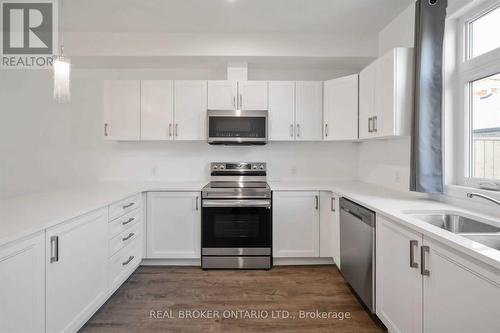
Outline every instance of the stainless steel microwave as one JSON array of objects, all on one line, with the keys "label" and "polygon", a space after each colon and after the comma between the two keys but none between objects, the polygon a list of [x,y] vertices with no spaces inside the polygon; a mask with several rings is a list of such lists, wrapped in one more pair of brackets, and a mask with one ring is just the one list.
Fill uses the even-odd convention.
[{"label": "stainless steel microwave", "polygon": [[268,110],[254,111],[230,110],[207,110],[207,122],[208,144],[214,144],[237,145],[262,145],[267,143],[268,133]]}]

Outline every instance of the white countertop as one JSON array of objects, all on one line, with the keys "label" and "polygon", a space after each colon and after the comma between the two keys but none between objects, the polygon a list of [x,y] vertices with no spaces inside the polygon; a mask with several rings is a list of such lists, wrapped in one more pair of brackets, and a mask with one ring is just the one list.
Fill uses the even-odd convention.
[{"label": "white countertop", "polygon": [[[107,182],[85,187],[69,188],[16,197],[0,201],[0,246],[7,243],[49,228],[63,222],[108,205],[132,195],[148,191],[200,191],[207,181],[195,182],[139,182],[135,183],[117,182]],[[298,190],[309,190],[313,191],[322,190],[331,191],[354,201],[380,214],[420,232],[494,267],[500,270],[500,251],[495,250],[421,221],[405,212],[425,210],[456,211],[486,219],[500,228],[500,220],[436,201],[423,199],[421,195],[409,192],[400,192],[360,182],[310,181],[285,181],[281,182],[269,181],[270,188],[275,191]]]}]

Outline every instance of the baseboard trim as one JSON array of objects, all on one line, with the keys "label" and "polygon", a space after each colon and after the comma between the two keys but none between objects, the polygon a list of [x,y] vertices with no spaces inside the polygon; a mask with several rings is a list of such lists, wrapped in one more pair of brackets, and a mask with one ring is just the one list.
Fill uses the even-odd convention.
[{"label": "baseboard trim", "polygon": [[162,259],[144,258],[141,263],[141,266],[197,266],[201,267],[201,259],[190,259],[186,258],[180,259]]},{"label": "baseboard trim", "polygon": [[297,265],[333,265],[334,263],[333,259],[331,258],[273,258],[273,264],[274,266]]},{"label": "baseboard trim", "polygon": [[[333,258],[273,258],[273,266],[300,265],[333,265],[334,263]],[[201,259],[164,259],[144,258],[140,265],[143,266],[196,266],[201,267]]]}]

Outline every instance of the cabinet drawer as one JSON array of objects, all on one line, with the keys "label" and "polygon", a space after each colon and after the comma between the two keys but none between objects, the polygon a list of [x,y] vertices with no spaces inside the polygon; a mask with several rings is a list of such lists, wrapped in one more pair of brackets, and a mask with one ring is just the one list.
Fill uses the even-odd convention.
[{"label": "cabinet drawer", "polygon": [[113,220],[137,208],[141,206],[141,195],[139,194],[137,195],[136,195],[120,201],[114,204],[110,205],[109,210],[109,220]]},{"label": "cabinet drawer", "polygon": [[109,259],[108,272],[109,283],[112,293],[127,279],[139,264],[141,260],[141,242],[136,240],[131,244],[121,250]]},{"label": "cabinet drawer", "polygon": [[129,228],[116,236],[109,241],[109,255],[110,257],[117,253],[121,249],[134,242],[137,238],[141,236],[142,232],[141,231],[142,226],[140,223],[136,223],[133,227]]},{"label": "cabinet drawer", "polygon": [[142,210],[138,209],[133,211],[110,222],[108,226],[108,230],[109,240],[115,237],[124,231],[130,228],[136,224],[142,221]]}]

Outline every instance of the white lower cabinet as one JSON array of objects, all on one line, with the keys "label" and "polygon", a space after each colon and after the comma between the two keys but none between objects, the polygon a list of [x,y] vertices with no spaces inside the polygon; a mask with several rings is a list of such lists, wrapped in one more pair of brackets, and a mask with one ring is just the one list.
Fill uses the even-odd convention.
[{"label": "white lower cabinet", "polygon": [[76,331],[87,321],[106,299],[108,292],[107,274],[108,254],[108,209],[104,208],[46,230],[46,332],[71,332]]},{"label": "white lower cabinet", "polygon": [[[400,332],[405,333],[422,332],[422,284],[421,280],[419,247],[422,243],[422,235],[388,220],[377,214],[376,229],[376,311],[378,316],[391,332]],[[413,258],[414,264],[410,267],[410,250],[414,254]]]},{"label": "white lower cabinet", "polygon": [[377,305],[375,310],[390,332],[423,332],[427,333],[460,332],[500,332],[500,311],[497,303],[500,298],[500,273],[492,267],[482,264],[467,256],[419,233],[406,228],[377,215],[376,252],[377,282],[376,295]]},{"label": "white lower cabinet", "polygon": [[201,217],[200,196],[200,192],[149,192],[147,195],[147,214],[148,218],[147,229],[147,258],[173,259],[186,258],[200,258],[201,232]]},{"label": "white lower cabinet", "polygon": [[320,226],[319,230],[320,236],[320,257],[327,258],[332,258],[337,264],[339,255],[339,249],[338,218],[336,206],[338,201],[336,196],[332,192],[326,191],[320,191]]},{"label": "white lower cabinet", "polygon": [[273,191],[273,257],[319,257],[319,230],[320,224],[319,201],[320,193],[317,191]]},{"label": "white lower cabinet", "polygon": [[500,332],[500,272],[492,269],[460,254],[436,241],[424,237],[424,245],[429,249],[425,256],[425,267],[429,272],[429,276],[423,276],[423,331],[431,333],[452,332],[470,332],[479,333]]},{"label": "white lower cabinet", "polygon": [[40,232],[34,236],[18,241],[0,247],[0,332],[17,332],[22,333],[33,332],[44,332],[45,326],[45,232]]}]

